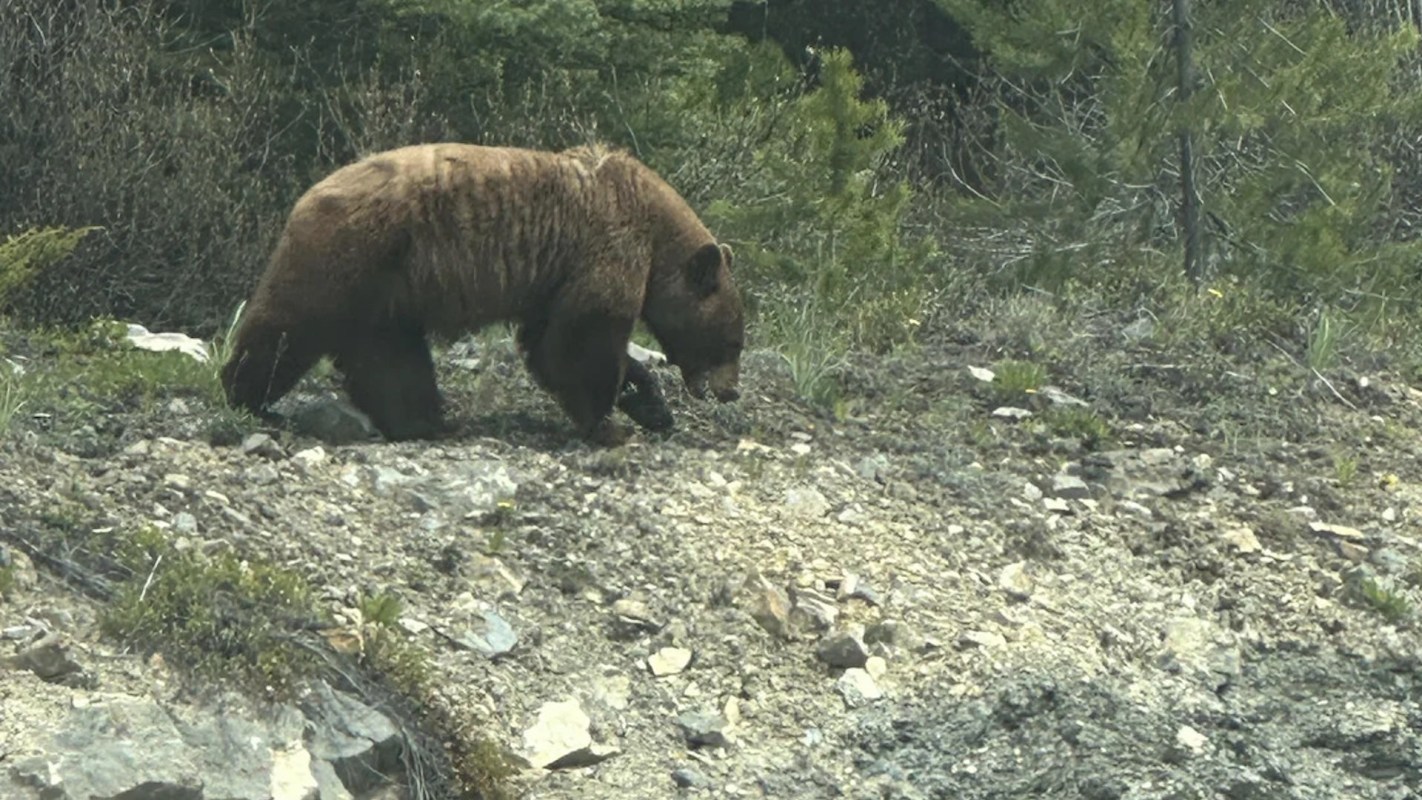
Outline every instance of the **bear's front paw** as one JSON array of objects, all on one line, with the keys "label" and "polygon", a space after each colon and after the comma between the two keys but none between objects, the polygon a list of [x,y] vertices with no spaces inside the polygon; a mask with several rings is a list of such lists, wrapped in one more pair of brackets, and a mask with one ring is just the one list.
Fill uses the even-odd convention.
[{"label": "bear's front paw", "polygon": [[630,428],[609,418],[605,418],[593,426],[592,430],[585,434],[585,438],[592,444],[604,447],[617,447],[623,445],[630,437],[632,432]]},{"label": "bear's front paw", "polygon": [[646,389],[640,389],[623,393],[617,401],[617,407],[642,428],[655,432],[665,432],[673,427],[674,419],[670,408],[664,396],[658,391],[650,391]]}]

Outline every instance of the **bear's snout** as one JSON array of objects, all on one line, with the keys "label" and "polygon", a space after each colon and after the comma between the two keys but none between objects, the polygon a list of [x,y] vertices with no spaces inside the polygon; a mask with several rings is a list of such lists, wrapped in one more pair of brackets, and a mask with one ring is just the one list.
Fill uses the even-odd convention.
[{"label": "bear's snout", "polygon": [[709,388],[712,395],[720,402],[731,402],[739,399],[739,366],[737,362],[731,362],[711,370],[708,379]]}]

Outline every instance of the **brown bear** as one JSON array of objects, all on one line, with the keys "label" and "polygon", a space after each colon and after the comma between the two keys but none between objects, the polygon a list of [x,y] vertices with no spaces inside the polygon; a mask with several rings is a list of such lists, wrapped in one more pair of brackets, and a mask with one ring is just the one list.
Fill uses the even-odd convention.
[{"label": "brown bear", "polygon": [[713,236],[682,197],[656,173],[625,152],[594,145],[560,152],[444,143],[409,146],[371,155],[328,174],[297,201],[236,331],[232,354],[221,373],[230,403],[262,415],[323,355],[331,355],[350,399],[388,440],[434,437],[447,431],[427,337],[450,339],[499,321],[513,322],[526,364],[538,384],[554,395],[582,437],[601,444],[619,444],[629,432],[609,417],[616,405],[646,427],[665,427],[671,419],[651,373],[625,352],[635,322],[642,319],[694,396],[736,400],[744,326],[742,301],[730,272],[733,252]]}]

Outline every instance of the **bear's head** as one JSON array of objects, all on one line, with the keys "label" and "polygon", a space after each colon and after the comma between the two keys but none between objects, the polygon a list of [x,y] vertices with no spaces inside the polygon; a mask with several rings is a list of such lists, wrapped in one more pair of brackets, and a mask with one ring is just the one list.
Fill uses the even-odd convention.
[{"label": "bear's head", "polygon": [[729,245],[712,242],[700,246],[688,261],[676,270],[669,283],[649,298],[645,315],[649,326],[663,348],[669,362],[678,367],[689,392],[698,397],[705,397],[708,391],[721,403],[738,399],[739,363],[745,339],[743,303],[731,276],[732,252]]}]

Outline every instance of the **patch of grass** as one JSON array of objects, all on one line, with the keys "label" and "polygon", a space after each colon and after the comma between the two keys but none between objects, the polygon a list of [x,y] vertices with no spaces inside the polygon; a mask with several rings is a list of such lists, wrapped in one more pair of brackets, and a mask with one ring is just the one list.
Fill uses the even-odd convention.
[{"label": "patch of grass", "polygon": [[0,361],[0,434],[17,421],[21,409],[46,421],[47,429],[61,439],[87,425],[101,432],[95,447],[118,437],[132,423],[112,415],[165,415],[169,400],[181,399],[189,404],[189,409],[200,416],[187,421],[201,426],[211,444],[233,445],[259,425],[260,420],[227,404],[220,382],[220,366],[228,351],[225,337],[208,346],[211,359],[204,363],[178,351],[154,352],[135,348],[126,340],[127,326],[107,318],[76,327],[12,331],[8,339],[14,351],[32,356],[23,375],[16,375],[6,362]]},{"label": "patch of grass", "polygon": [[26,399],[24,394],[23,375],[4,359],[0,359],[0,438],[4,437],[10,429],[15,418],[26,405]]},{"label": "patch of grass", "polygon": [[178,549],[157,529],[143,528],[133,532],[108,534],[110,552],[118,563],[132,573],[132,578],[119,586],[115,599],[100,621],[105,633],[146,651],[161,651],[167,658],[201,675],[229,681],[234,677],[258,691],[285,691],[319,667],[314,653],[293,644],[289,632],[318,618],[310,588],[298,575],[264,562],[241,559],[229,552],[208,557],[192,549]]},{"label": "patch of grass", "polygon": [[33,343],[48,355],[44,367],[32,371],[30,396],[34,405],[82,417],[122,410],[136,409],[151,410],[158,400],[179,396],[197,398],[217,409],[225,403],[216,371],[210,366],[179,352],[153,352],[137,349],[127,344],[125,325],[111,320],[100,320],[80,329],[40,331],[35,334]]},{"label": "patch of grass", "polygon": [[847,365],[847,335],[837,327],[834,318],[819,311],[816,303],[810,302],[800,306],[783,303],[770,309],[764,325],[766,338],[775,344],[775,350],[785,362],[797,395],[819,410],[830,411],[844,398],[840,377]]},{"label": "patch of grass", "polygon": [[1152,306],[1159,310],[1160,323],[1154,327],[1160,342],[1173,352],[1199,352],[1202,345],[1224,352],[1237,352],[1240,344],[1257,341],[1259,334],[1269,330],[1284,330],[1296,320],[1296,308],[1269,298],[1263,293],[1232,276],[1227,276],[1198,293],[1172,271],[1153,299]]},{"label": "patch of grass", "polygon": [[1327,309],[1320,309],[1316,321],[1308,336],[1305,354],[1305,365],[1315,372],[1322,372],[1334,366],[1338,358],[1340,338],[1342,331],[1339,323]]},{"label": "patch of grass", "polygon": [[1038,418],[1050,433],[1059,437],[1076,439],[1089,449],[1095,449],[1110,442],[1112,438],[1112,431],[1109,424],[1090,409],[1078,406],[1054,406],[1044,411]]},{"label": "patch of grass", "polygon": [[1045,366],[1035,362],[1007,359],[997,363],[993,368],[994,378],[990,385],[995,396],[1001,402],[1022,402],[1024,395],[1034,394],[1046,383],[1047,373]]},{"label": "patch of grass", "polygon": [[782,350],[780,354],[787,364],[797,394],[817,408],[831,410],[842,400],[842,392],[836,375],[844,364],[842,355],[812,348],[799,343],[795,343]]}]

